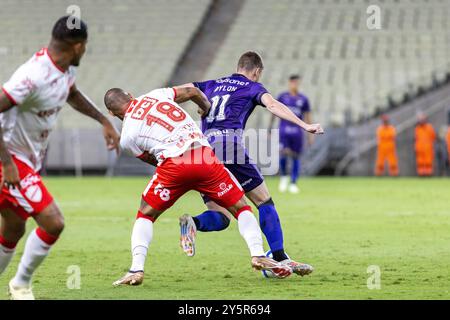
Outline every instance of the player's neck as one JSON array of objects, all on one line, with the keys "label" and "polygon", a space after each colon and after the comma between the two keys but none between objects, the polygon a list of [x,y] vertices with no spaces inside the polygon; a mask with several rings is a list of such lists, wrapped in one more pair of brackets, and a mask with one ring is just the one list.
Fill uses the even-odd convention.
[{"label": "player's neck", "polygon": [[239,71],[235,72],[237,73],[235,74],[243,76],[250,80],[255,82],[255,81],[251,74],[249,74],[244,71],[237,70]]},{"label": "player's neck", "polygon": [[289,94],[292,96],[296,96],[300,93],[299,92],[298,90],[293,90],[289,91]]},{"label": "player's neck", "polygon": [[70,65],[70,58],[63,52],[62,52],[50,44],[47,49],[47,52],[54,64],[61,69],[65,71],[69,69]]}]

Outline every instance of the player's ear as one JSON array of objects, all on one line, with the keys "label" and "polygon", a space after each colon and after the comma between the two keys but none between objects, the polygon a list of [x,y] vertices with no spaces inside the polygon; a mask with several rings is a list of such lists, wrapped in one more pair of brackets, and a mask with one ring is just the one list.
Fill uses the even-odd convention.
[{"label": "player's ear", "polygon": [[254,71],[254,76],[256,80],[257,82],[261,76],[262,70],[262,68],[256,68]]}]

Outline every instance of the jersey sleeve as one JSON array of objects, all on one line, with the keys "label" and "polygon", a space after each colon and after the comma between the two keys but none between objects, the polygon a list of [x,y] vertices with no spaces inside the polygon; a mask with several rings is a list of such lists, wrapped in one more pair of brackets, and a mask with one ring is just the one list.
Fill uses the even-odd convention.
[{"label": "jersey sleeve", "polygon": [[259,105],[264,106],[261,100],[262,96],[266,93],[268,93],[268,92],[262,84],[258,83],[257,83],[253,86],[252,91],[253,99],[255,104]]},{"label": "jersey sleeve", "polygon": [[121,149],[130,155],[131,155],[138,158],[144,153],[136,144],[133,140],[127,137],[122,136],[120,143]]},{"label": "jersey sleeve", "polygon": [[37,71],[32,68],[29,64],[24,64],[18,68],[7,82],[2,85],[2,90],[6,95],[11,102],[15,105],[19,105],[23,103],[26,99],[36,91],[37,85],[37,81],[36,77]]},{"label": "jersey sleeve", "polygon": [[205,81],[203,82],[193,82],[193,85],[197,88],[204,93],[205,92],[209,82],[211,81]]},{"label": "jersey sleeve", "polygon": [[171,100],[175,101],[176,97],[176,89],[174,88],[163,88],[159,89],[156,89],[152,91],[149,93],[147,94],[156,97],[166,98]]}]

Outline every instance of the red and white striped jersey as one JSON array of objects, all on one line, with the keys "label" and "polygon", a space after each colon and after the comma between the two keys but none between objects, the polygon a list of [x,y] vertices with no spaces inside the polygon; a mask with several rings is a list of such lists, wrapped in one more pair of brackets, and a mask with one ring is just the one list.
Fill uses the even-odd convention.
[{"label": "red and white striped jersey", "polygon": [[15,106],[7,111],[0,114],[0,120],[3,132],[3,136],[9,152],[28,165],[36,171],[40,170],[49,139],[49,135],[55,126],[58,114],[66,102],[70,89],[75,81],[75,68],[71,66],[67,71],[62,70],[55,64],[45,48],[43,48],[17,69],[8,81],[4,83],[2,89],[7,96]]}]

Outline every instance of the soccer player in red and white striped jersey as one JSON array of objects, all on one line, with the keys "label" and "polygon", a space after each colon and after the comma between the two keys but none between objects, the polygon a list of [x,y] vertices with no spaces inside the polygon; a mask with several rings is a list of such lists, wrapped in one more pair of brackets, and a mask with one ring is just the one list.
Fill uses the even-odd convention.
[{"label": "soccer player in red and white striped jersey", "polygon": [[75,109],[101,123],[108,148],[118,150],[119,135],[109,120],[75,86],[75,71],[85,51],[88,36],[86,23],[73,16],[66,16],[59,19],[54,26],[49,46],[40,50],[16,70],[9,80],[3,84],[0,93],[0,160],[1,164],[0,209],[1,218],[0,233],[0,275],[6,269],[14,254],[16,245],[24,234],[27,219],[32,216],[39,226],[29,234],[16,276],[9,282],[9,291],[12,299],[34,299],[31,284],[32,275],[45,258],[63,230],[64,224],[62,213],[43,183],[39,174],[47,147],[50,134],[56,123],[58,114],[66,101]]}]

